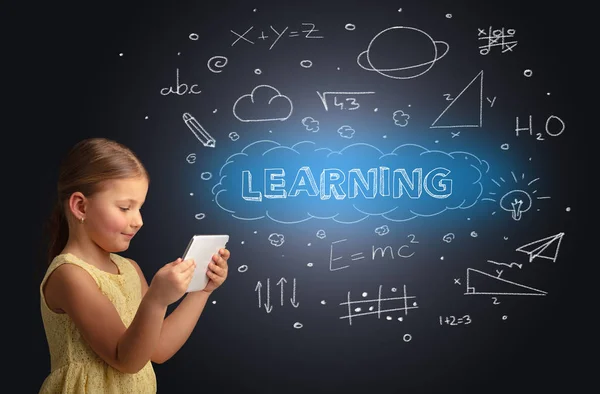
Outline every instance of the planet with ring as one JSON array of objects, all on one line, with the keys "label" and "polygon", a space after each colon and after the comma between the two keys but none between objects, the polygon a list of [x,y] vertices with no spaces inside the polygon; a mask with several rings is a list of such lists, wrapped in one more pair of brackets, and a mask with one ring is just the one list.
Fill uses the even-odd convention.
[{"label": "planet with ring", "polygon": [[[449,47],[448,43],[441,41],[435,41],[430,35],[423,31],[412,27],[400,26],[393,26],[380,32],[372,38],[366,50],[360,53],[357,58],[358,65],[365,70],[376,72],[386,77],[396,79],[410,79],[423,75],[432,68],[435,63],[441,59],[448,53]],[[414,45],[414,52],[422,52],[428,49],[427,47],[432,47],[433,51],[433,57],[429,60],[415,64],[401,65],[391,68],[378,68],[377,65],[381,63],[381,56],[384,50],[404,51],[408,50],[406,46],[402,47],[401,41],[405,46],[407,41],[416,44],[415,39],[419,40],[419,45]],[[401,47],[394,48],[390,48],[390,41]],[[375,59],[372,53],[374,46],[378,46],[375,50]],[[379,43],[376,41],[385,41],[385,45]],[[440,44],[444,48],[437,49]]]}]

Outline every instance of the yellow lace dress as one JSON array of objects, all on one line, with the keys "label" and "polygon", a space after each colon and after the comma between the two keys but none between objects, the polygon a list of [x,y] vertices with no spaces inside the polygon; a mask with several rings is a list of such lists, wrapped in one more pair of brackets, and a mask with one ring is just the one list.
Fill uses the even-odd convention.
[{"label": "yellow lace dress", "polygon": [[102,293],[106,295],[115,306],[125,326],[130,326],[141,300],[141,284],[135,267],[126,259],[116,254],[111,254],[111,259],[119,267],[119,274],[114,274],[101,270],[69,253],[56,256],[48,267],[40,286],[41,308],[42,318],[50,354],[51,370],[41,386],[39,393],[54,393],[76,394],[85,393],[112,394],[133,393],[137,394],[156,393],[157,389],[155,372],[150,361],[138,372],[134,374],[123,373],[112,367],[99,357],[85,341],[69,316],[65,313],[57,313],[51,310],[46,303],[43,291],[44,284],[51,272],[64,263],[74,264],[84,269],[93,277]]}]

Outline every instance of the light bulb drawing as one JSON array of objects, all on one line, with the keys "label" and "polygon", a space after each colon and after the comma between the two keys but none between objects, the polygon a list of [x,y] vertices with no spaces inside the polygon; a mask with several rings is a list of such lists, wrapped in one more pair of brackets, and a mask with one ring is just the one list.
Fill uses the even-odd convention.
[{"label": "light bulb drawing", "polygon": [[[533,185],[540,178],[535,178],[527,182],[526,187],[514,187],[521,182],[525,182],[525,174],[523,173],[519,179],[514,172],[510,171],[515,185],[508,184],[501,176],[499,182],[494,179],[491,179],[493,183],[501,189],[508,189],[508,191],[501,191],[493,190],[488,192],[489,197],[480,199],[483,201],[488,201],[497,202],[503,211],[511,212],[511,216],[513,220],[517,221],[521,220],[523,213],[529,211],[532,207],[535,200],[551,199],[549,196],[532,196],[537,194],[537,190]],[[530,191],[523,190],[529,188],[534,189]],[[495,211],[491,213],[494,215]],[[497,196],[501,196],[499,199]]]},{"label": "light bulb drawing", "polygon": [[512,213],[512,219],[517,221],[521,219],[522,213],[526,212],[531,208],[532,202],[531,196],[526,192],[522,190],[512,190],[505,194],[500,200],[500,207],[504,210]]}]

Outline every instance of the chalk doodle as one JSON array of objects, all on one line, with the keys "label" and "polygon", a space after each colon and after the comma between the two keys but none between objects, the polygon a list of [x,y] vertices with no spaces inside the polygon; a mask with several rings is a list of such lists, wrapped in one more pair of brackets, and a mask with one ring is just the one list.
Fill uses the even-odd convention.
[{"label": "chalk doodle", "polygon": [[[398,321],[403,321],[403,318],[408,315],[408,311],[412,309],[418,309],[417,301],[413,301],[417,296],[407,296],[406,284],[403,287],[403,296],[395,297],[382,298],[382,284],[378,288],[378,293],[377,298],[366,299],[369,293],[362,292],[363,299],[353,301],[351,298],[351,291],[347,292],[347,301],[338,304],[347,308],[348,314],[339,318],[348,320],[349,325],[352,325],[352,320],[361,317],[371,315],[376,315],[379,320],[383,314],[388,314],[385,320],[391,320],[394,318],[388,313],[399,311],[403,311],[405,315],[397,318]],[[396,306],[399,302],[404,305],[400,307],[387,307],[387,305]],[[392,287],[391,292],[395,293],[397,289]],[[386,304],[385,309],[382,309],[382,304]],[[363,308],[368,310],[363,312]],[[411,301],[409,306],[409,299]],[[368,308],[364,306],[366,304]]]},{"label": "chalk doodle", "polygon": [[479,46],[480,51],[478,52],[482,55],[488,55],[493,47],[501,47],[502,53],[511,52],[517,45],[517,40],[509,41],[505,39],[513,39],[516,33],[516,30],[510,28],[505,30],[505,28],[497,29],[492,30],[492,26],[489,26],[488,31],[478,27],[478,40],[487,40],[487,43]]},{"label": "chalk doodle", "polygon": [[[357,223],[371,216],[379,216],[391,221],[405,221],[420,217],[431,217],[452,209],[468,209],[476,204],[483,191],[482,178],[489,170],[488,163],[467,152],[461,151],[447,153],[439,150],[429,150],[417,144],[402,144],[387,154],[370,144],[358,143],[349,145],[339,151],[317,146],[313,141],[302,141],[290,147],[268,140],[261,140],[249,144],[240,152],[229,156],[220,170],[220,180],[212,189],[216,204],[236,218],[243,220],[258,220],[266,217],[276,222],[291,224],[313,219],[329,219],[346,224]],[[360,156],[364,160],[360,168],[355,168],[352,159]],[[318,204],[308,203],[309,199],[322,201]],[[308,202],[303,204],[291,202],[295,199]],[[427,200],[428,204],[416,204],[421,199]],[[337,204],[324,204],[333,199]],[[453,177],[454,173],[461,176]]]},{"label": "chalk doodle", "polygon": [[543,259],[547,259],[555,262],[557,258],[559,250],[564,234],[564,232],[560,232],[560,233],[525,244],[517,248],[516,251],[525,253],[529,255],[529,262],[532,262],[535,258]]},{"label": "chalk doodle", "polygon": [[543,296],[547,294],[547,292],[512,281],[507,280],[479,270],[471,268],[467,268],[466,279],[466,291],[463,295],[478,295],[511,296]]},{"label": "chalk doodle", "polygon": [[[456,97],[452,98],[451,102],[434,121],[430,127],[433,128],[458,128],[477,127],[481,127],[483,123],[483,69],[470,81]],[[466,91],[477,89],[478,108],[477,119],[473,122],[467,122],[463,124],[442,125],[437,123],[457,101]],[[464,114],[460,114],[459,116],[454,115],[453,118],[464,118]],[[474,84],[477,80],[478,84]]]},{"label": "chalk doodle", "polygon": [[[382,31],[373,37],[368,45],[366,50],[360,53],[357,58],[357,62],[360,67],[365,70],[377,73],[388,78],[397,79],[410,79],[418,77],[429,71],[434,65],[438,61],[445,57],[449,49],[448,43],[441,41],[436,41],[427,33],[417,28],[404,26],[393,26]],[[401,42],[411,41],[415,46],[427,46],[431,45],[433,48],[433,58],[417,64],[401,65],[391,68],[378,68],[377,65],[382,64],[385,59],[386,52],[396,52],[401,51],[410,52],[408,48],[396,47],[388,47],[380,48],[378,40],[384,41]],[[439,54],[438,45],[444,45],[443,50]],[[416,51],[414,48],[410,51]]]},{"label": "chalk doodle", "polygon": [[443,316],[439,316],[439,324],[442,325],[456,326],[462,324],[467,325],[473,322],[471,318],[468,314],[461,317],[457,317],[452,315],[444,317]]},{"label": "chalk doodle", "polygon": [[[261,299],[262,289],[263,285],[262,285],[261,281],[258,281],[255,288],[255,292],[257,293],[258,301],[258,307],[261,308],[264,306],[266,312],[269,313],[272,311],[273,307],[271,300],[271,293],[270,278],[267,278],[266,283],[266,302],[262,303]],[[282,276],[278,281],[276,285],[280,287],[280,306],[284,306],[284,285],[289,282]],[[294,308],[298,308],[299,304],[296,300],[296,279],[294,277],[292,287],[292,296],[289,301]]]},{"label": "chalk doodle", "polygon": [[[502,209],[510,213],[513,220],[518,221],[522,219],[522,214],[530,210],[533,204],[533,198],[530,196],[537,193],[537,189],[528,192],[519,188],[515,188],[508,191],[497,201],[496,196],[499,194],[495,191],[488,192],[491,197],[482,198],[482,201],[486,201],[498,202]],[[500,188],[506,187],[506,181],[500,176],[501,185],[497,180],[492,179],[492,182]],[[536,178],[526,183],[528,187],[535,183],[540,178]],[[534,199],[540,200],[550,199],[550,196],[538,196]],[[514,172],[511,171],[515,184],[520,183]],[[525,176],[524,172],[520,177],[522,181]]]},{"label": "chalk doodle", "polygon": [[318,132],[319,130],[319,121],[309,116],[302,119],[302,123],[308,132],[309,131],[314,132]]},{"label": "chalk doodle", "polygon": [[335,98],[333,103],[335,107],[338,107],[342,110],[354,110],[359,109],[360,105],[357,101],[356,97],[347,97],[340,101],[338,101],[338,96],[354,96],[374,94],[376,92],[364,91],[360,92],[339,91],[335,92],[331,91],[321,93],[318,91],[316,92],[319,97],[326,111],[330,110],[327,102],[328,96]]},{"label": "chalk doodle", "polygon": [[269,235],[268,239],[271,245],[278,247],[281,246],[285,242],[285,238],[283,234],[273,233]]},{"label": "chalk doodle", "polygon": [[405,127],[408,125],[408,120],[410,119],[410,115],[405,113],[401,110],[398,110],[393,113],[393,117],[394,123],[396,126]]},{"label": "chalk doodle", "polygon": [[179,74],[179,70],[177,67],[176,72],[176,80],[175,89],[171,86],[167,88],[162,88],[159,93],[164,96],[171,94],[175,94],[181,96],[187,94],[192,94],[196,95],[202,93],[199,89],[197,84],[193,84],[189,85],[185,83],[180,83]]},{"label": "chalk doodle", "polygon": [[191,153],[186,157],[186,161],[191,164],[195,163],[196,159],[196,155],[195,153]]},{"label": "chalk doodle", "polygon": [[233,106],[233,114],[240,122],[250,122],[285,121],[291,116],[293,109],[292,101],[286,96],[282,94],[275,88],[269,85],[258,85],[248,94],[243,95],[236,100]]},{"label": "chalk doodle", "polygon": [[515,266],[519,268],[520,269],[522,268],[522,264],[520,264],[513,262],[510,263],[498,262],[491,260],[487,260],[487,262],[498,265],[508,266],[506,267],[512,268],[512,266]]},{"label": "chalk doodle", "polygon": [[207,62],[207,66],[210,71],[214,73],[221,73],[223,68],[227,65],[228,60],[227,57],[223,56],[212,56]]},{"label": "chalk doodle", "polygon": [[339,128],[338,129],[337,131],[340,136],[344,138],[350,139],[354,136],[355,132],[355,131],[351,126],[347,125],[344,125]]},{"label": "chalk doodle", "polygon": [[[410,234],[406,237],[410,240],[397,248],[394,248],[390,245],[383,247],[373,245],[371,248],[370,260],[373,261],[377,258],[383,259],[387,257],[391,258],[392,261],[397,257],[406,259],[416,255],[411,244],[419,244],[414,234]],[[350,267],[349,264],[334,267],[334,261],[336,265],[342,264],[337,262],[346,258],[348,258],[346,254],[340,253],[338,244],[349,241],[347,239],[342,239],[337,241],[333,241],[330,246],[329,267],[329,271],[336,271]],[[357,252],[349,254],[349,261],[355,261],[365,259],[364,251],[357,251]],[[334,255],[334,244],[336,248],[336,251]]]},{"label": "chalk doodle", "polygon": [[312,67],[313,63],[311,60],[309,60],[305,59],[305,60],[300,61],[300,66],[304,68],[308,68]]},{"label": "chalk doodle", "polygon": [[215,139],[208,133],[192,115],[187,112],[183,114],[183,119],[185,123],[195,136],[202,144],[203,146],[213,148],[215,147],[216,143]]},{"label": "chalk doodle", "polygon": [[[566,126],[564,121],[559,117],[555,115],[551,115],[546,119],[545,126],[545,131],[548,136],[555,137],[561,135],[564,131]],[[529,127],[520,127],[519,122],[519,116],[516,117],[516,124],[515,128],[516,136],[518,137],[520,131],[529,131],[529,135],[533,136],[532,115],[529,115],[528,119],[529,121],[528,123]],[[542,141],[544,140],[542,133],[536,133],[536,139]],[[558,124],[557,128],[550,129],[550,123]]]},{"label": "chalk doodle", "polygon": [[307,39],[321,39],[325,37],[314,35],[319,31],[313,23],[302,23],[301,25],[303,30],[296,30],[288,32],[289,26],[287,26],[280,31],[269,25],[270,30],[266,32],[270,35],[266,35],[263,29],[256,38],[250,39],[248,36],[254,27],[253,25],[244,32],[245,33],[240,34],[233,30],[229,30],[236,38],[231,45],[232,47],[242,40],[247,43],[254,45],[255,43],[254,39],[266,42],[272,33],[273,35],[271,38],[272,42],[269,48],[270,51],[287,31],[288,38],[300,37]]}]

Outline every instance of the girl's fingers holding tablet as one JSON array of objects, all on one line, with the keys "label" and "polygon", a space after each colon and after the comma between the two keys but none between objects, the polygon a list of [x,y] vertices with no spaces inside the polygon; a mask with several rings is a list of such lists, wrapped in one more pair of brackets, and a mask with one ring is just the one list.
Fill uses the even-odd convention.
[{"label": "girl's fingers holding tablet", "polygon": [[226,271],[226,270],[213,262],[211,262],[208,267],[209,269],[209,271],[211,271],[218,275],[219,276],[224,276]]},{"label": "girl's fingers holding tablet", "polygon": [[183,262],[179,264],[179,266],[181,270],[180,272],[186,272],[191,270],[192,272],[196,265],[193,259],[187,259],[189,260],[184,260]]}]

